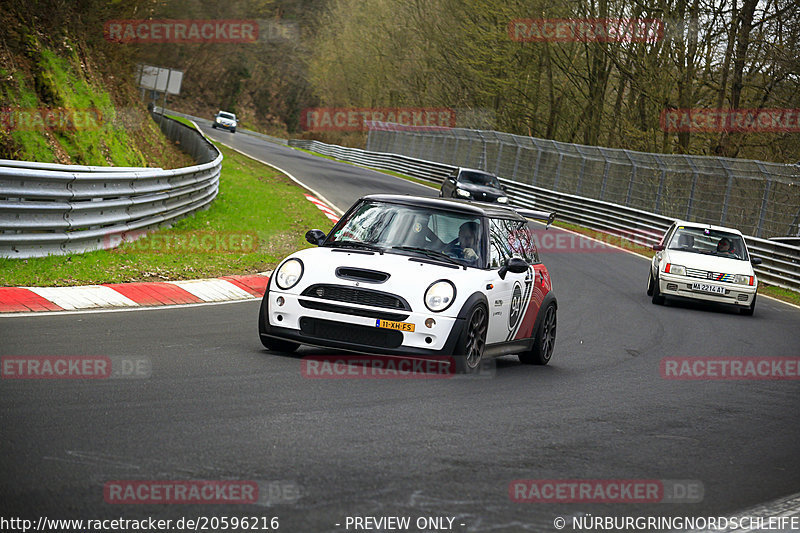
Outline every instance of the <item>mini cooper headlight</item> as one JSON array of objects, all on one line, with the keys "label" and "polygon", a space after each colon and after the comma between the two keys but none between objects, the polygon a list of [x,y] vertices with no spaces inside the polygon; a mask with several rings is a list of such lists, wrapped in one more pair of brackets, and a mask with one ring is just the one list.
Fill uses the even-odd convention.
[{"label": "mini cooper headlight", "polygon": [[508,197],[506,196],[502,196],[497,199],[498,204],[499,203],[503,203],[504,204],[508,203]]},{"label": "mini cooper headlight", "polygon": [[297,284],[303,275],[303,264],[299,259],[293,258],[283,263],[274,274],[276,284],[280,289],[287,290],[291,288]]},{"label": "mini cooper headlight", "polygon": [[461,189],[456,189],[456,194],[459,196],[463,197],[468,198],[471,196],[469,191],[468,191]]},{"label": "mini cooper headlight", "polygon": [[449,280],[439,280],[430,285],[426,290],[424,298],[425,304],[428,309],[434,312],[440,312],[445,310],[454,302],[456,291],[455,287]]},{"label": "mini cooper headlight", "polygon": [[665,273],[669,273],[674,275],[678,275],[685,276],[686,274],[686,270],[684,266],[667,263],[665,269]]},{"label": "mini cooper headlight", "polygon": [[742,275],[736,274],[738,275],[735,275],[734,283],[739,284],[752,286],[754,283],[754,277],[752,276],[746,275]]}]

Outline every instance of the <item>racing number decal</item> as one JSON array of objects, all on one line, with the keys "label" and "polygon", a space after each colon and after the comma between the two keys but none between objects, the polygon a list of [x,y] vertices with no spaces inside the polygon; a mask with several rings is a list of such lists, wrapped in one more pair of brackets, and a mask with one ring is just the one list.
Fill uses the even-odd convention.
[{"label": "racing number decal", "polygon": [[517,324],[521,315],[522,299],[522,291],[519,282],[516,282],[514,286],[512,296],[510,302],[509,325],[509,330],[513,330]]},{"label": "racing number decal", "polygon": [[533,281],[535,273],[530,266],[525,276],[525,287],[524,292],[519,282],[515,283],[510,304],[509,323],[509,332],[506,341],[514,339],[523,321],[521,319],[526,314],[531,298]]}]

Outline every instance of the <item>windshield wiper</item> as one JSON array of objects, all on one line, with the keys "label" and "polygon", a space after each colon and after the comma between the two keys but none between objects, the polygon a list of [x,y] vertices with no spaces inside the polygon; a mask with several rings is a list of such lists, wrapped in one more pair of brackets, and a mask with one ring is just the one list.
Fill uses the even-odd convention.
[{"label": "windshield wiper", "polygon": [[406,246],[392,246],[392,249],[414,252],[418,253],[456,265],[466,268],[466,266],[444,253],[437,251],[418,247]]},{"label": "windshield wiper", "polygon": [[364,242],[356,241],[338,241],[329,244],[333,247],[346,248],[361,248],[370,250],[375,251],[382,255],[385,250],[383,247],[373,244]]}]

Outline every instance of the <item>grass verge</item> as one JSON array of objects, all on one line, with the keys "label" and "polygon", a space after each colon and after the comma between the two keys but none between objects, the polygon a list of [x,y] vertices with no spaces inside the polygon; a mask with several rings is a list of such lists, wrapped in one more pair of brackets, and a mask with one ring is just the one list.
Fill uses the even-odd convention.
[{"label": "grass verge", "polygon": [[218,146],[225,157],[218,196],[209,208],[177,222],[170,228],[161,229],[131,243],[126,243],[115,249],[75,255],[25,259],[0,259],[0,286],[64,286],[89,284],[190,279],[259,272],[271,269],[284,257],[295,250],[310,246],[303,237],[309,228],[330,229],[331,221],[303,195],[303,191],[293,182],[273,169],[222,146]]}]

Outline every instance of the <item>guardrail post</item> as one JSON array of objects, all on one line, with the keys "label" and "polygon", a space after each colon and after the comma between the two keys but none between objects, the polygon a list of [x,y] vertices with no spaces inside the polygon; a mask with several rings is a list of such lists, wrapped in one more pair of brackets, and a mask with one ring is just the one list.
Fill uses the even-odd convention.
[{"label": "guardrail post", "polygon": [[502,141],[498,140],[498,151],[496,161],[495,170],[494,174],[499,175],[500,162],[502,158],[502,151],[504,144]]},{"label": "guardrail post", "polygon": [[768,205],[768,201],[772,180],[766,180],[765,184],[764,191],[757,229],[756,232],[756,237],[762,238],[762,234],[765,217]]},{"label": "guardrail post", "polygon": [[559,154],[559,158],[555,176],[554,179],[553,190],[558,191],[558,187],[561,170],[564,154],[557,148]]},{"label": "guardrail post", "polygon": [[788,230],[787,236],[792,236],[792,229],[793,227],[797,227],[797,231],[796,236],[800,237],[800,210],[798,210],[798,212],[794,218],[794,219]]},{"label": "guardrail post", "polygon": [[[768,206],[770,189],[771,188],[772,180],[767,179],[765,182],[764,192],[759,217],[756,233],[755,237],[761,238],[762,236],[763,226]],[[768,173],[761,163],[757,161],[756,163],[763,174],[768,175]]]},{"label": "guardrail post", "polygon": [[725,172],[728,178],[721,216],[720,219],[720,225],[724,227],[727,217],[728,208],[733,182],[733,175],[725,163],[724,159],[719,158],[719,161]]},{"label": "guardrail post", "polygon": [[481,170],[487,171],[486,164],[486,153],[487,143],[485,139],[481,130],[476,130],[476,134],[477,133],[481,140],[481,145],[480,158],[479,162],[478,167]]},{"label": "guardrail post", "polygon": [[660,178],[659,185],[657,192],[655,206],[655,214],[661,214],[661,208],[660,206],[663,193],[664,185],[665,181],[666,167],[658,156],[659,155],[654,155],[654,157],[659,166],[661,170],[661,174]]},{"label": "guardrail post", "polygon": [[692,213],[696,186],[698,178],[698,171],[696,166],[693,161],[688,155],[683,155],[689,165],[692,167],[692,182],[688,199],[687,204],[686,220],[691,221],[691,217]]},{"label": "guardrail post", "polygon": [[600,196],[600,200],[603,200],[604,198],[607,186],[608,176],[610,168],[610,162],[606,157],[604,152],[601,148],[600,152],[604,159],[605,163],[604,167],[603,180],[601,185]]},{"label": "guardrail post", "polygon": [[512,179],[515,180],[517,179],[517,173],[519,164],[519,160],[521,155],[521,146],[517,140],[517,136],[511,136],[516,145],[516,149],[514,166],[513,168]]},{"label": "guardrail post", "polygon": [[537,144],[537,157],[534,169],[534,172],[532,182],[533,185],[536,185],[538,181],[539,167],[542,153],[542,149]]},{"label": "guardrail post", "polygon": [[625,205],[630,206],[631,199],[633,186],[637,173],[638,168],[636,162],[633,161],[629,154],[627,150],[622,150],[628,158],[630,162],[632,167],[631,176],[629,180],[629,183],[626,196],[626,201]]}]

